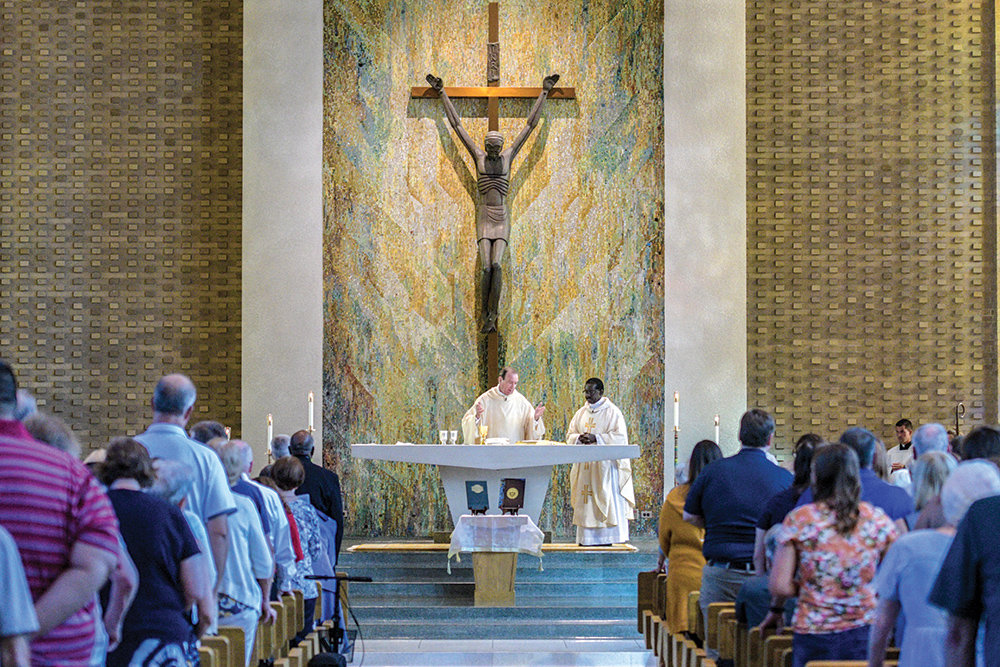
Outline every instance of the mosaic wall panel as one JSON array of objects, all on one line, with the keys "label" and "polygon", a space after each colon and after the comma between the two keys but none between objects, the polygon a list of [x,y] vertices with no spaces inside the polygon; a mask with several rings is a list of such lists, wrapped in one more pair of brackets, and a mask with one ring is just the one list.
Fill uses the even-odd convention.
[{"label": "mosaic wall panel", "polygon": [[0,355],[16,367],[22,384],[36,395],[42,410],[60,415],[75,429],[87,449],[105,444],[109,436],[142,431],[150,416],[148,408],[152,385],[164,372],[181,371],[195,379],[201,393],[195,419],[212,418],[238,426],[240,406],[241,266],[242,2],[229,0],[162,2],[151,0],[85,0],[80,2],[3,0],[0,4],[0,274]]},{"label": "mosaic wall panel", "polygon": [[871,428],[894,446],[894,422],[905,417],[917,424],[935,421],[954,426],[956,405],[963,401],[968,413],[964,424],[996,420],[996,267],[995,152],[992,3],[922,0],[911,2],[756,0],[747,3],[748,277],[748,398],[775,414],[782,448],[808,430],[831,438],[854,424]]},{"label": "mosaic wall panel", "polygon": [[[436,441],[439,428],[456,428],[480,389],[475,293],[474,165],[448,125],[439,100],[411,100],[408,92],[430,72],[442,77],[447,85],[486,85],[487,3],[438,0],[360,2],[328,0],[325,4],[324,188],[325,206],[325,462],[341,472],[352,534],[420,536],[451,525],[439,477],[433,468],[351,461],[350,442]],[[643,446],[643,459],[634,462],[638,505],[657,508],[662,481],[663,348],[662,249],[663,174],[662,115],[662,5],[635,0],[534,2],[513,0],[500,5],[501,85],[539,86],[544,75],[558,71],[562,85],[576,87],[577,100],[548,100],[541,121],[515,161],[512,173],[512,232],[501,305],[501,361],[518,367],[524,395],[547,404],[548,439],[563,440],[569,419],[582,402],[582,382],[591,375],[604,377],[608,396],[624,409],[633,441]],[[558,535],[571,534],[567,465],[556,468],[541,524]],[[534,100],[509,100],[500,103],[500,130],[510,141],[522,127]],[[485,101],[455,100],[464,125],[477,144],[486,133]],[[649,533],[651,525],[638,523],[633,531]]]}]

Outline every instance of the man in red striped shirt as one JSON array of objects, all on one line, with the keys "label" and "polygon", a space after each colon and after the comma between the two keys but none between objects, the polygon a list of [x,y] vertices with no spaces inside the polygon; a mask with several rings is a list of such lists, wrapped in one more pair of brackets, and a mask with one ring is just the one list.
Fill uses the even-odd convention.
[{"label": "man in red striped shirt", "polygon": [[119,543],[117,521],[109,500],[89,471],[79,462],[67,454],[34,441],[20,422],[13,419],[16,402],[16,379],[9,365],[0,360],[0,522],[14,537],[23,562],[39,623],[39,632],[32,642],[31,665],[78,667],[88,667],[95,651],[95,633],[100,622],[96,593],[107,580],[116,563]]}]

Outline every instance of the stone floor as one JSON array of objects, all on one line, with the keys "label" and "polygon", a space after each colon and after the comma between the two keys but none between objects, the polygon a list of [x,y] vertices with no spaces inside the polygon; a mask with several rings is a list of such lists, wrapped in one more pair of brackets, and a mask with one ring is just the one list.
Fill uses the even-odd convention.
[{"label": "stone floor", "polygon": [[593,667],[655,667],[657,660],[646,648],[640,637],[634,640],[611,639],[607,640],[396,640],[377,639],[356,642],[352,665],[356,667],[469,667],[520,667],[524,666]]}]

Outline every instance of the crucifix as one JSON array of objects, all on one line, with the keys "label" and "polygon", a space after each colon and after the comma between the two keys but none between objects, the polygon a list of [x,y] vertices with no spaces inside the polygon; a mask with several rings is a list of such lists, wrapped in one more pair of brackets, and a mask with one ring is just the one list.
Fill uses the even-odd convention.
[{"label": "crucifix", "polygon": [[[549,96],[565,99],[575,98],[575,89],[554,87],[560,76],[554,74],[545,78],[542,87],[500,87],[499,2],[490,2],[488,6],[487,87],[445,87],[441,79],[428,74],[426,78],[430,87],[412,87],[411,98],[440,97],[450,124],[475,161],[477,176],[477,243],[482,269],[479,279],[484,320],[480,333],[487,334],[486,372],[485,377],[488,383],[499,368],[499,345],[497,331],[498,308],[503,279],[500,263],[509,240],[510,224],[510,210],[509,195],[511,163],[540,118],[543,103]],[[499,98],[526,98],[537,97],[525,126],[508,149],[503,150],[504,137],[499,133]],[[463,126],[451,101],[451,97],[486,98],[488,127],[483,150],[475,144]]]}]

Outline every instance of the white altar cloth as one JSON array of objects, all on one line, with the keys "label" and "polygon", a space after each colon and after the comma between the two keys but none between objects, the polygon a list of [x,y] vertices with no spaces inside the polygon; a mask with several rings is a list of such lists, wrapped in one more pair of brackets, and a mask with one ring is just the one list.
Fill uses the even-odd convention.
[{"label": "white altar cloth", "polygon": [[[498,497],[501,478],[525,478],[525,504],[519,515],[529,516],[537,525],[551,477],[553,465],[640,457],[639,445],[602,445],[568,444],[543,441],[539,443],[521,443],[509,445],[452,445],[403,443],[389,444],[355,444],[350,447],[353,458],[437,465],[444,485],[454,526],[458,526],[460,517],[468,513],[465,481],[486,480],[491,503]],[[494,506],[486,513],[491,516],[500,514],[500,510]]]},{"label": "white altar cloth", "polygon": [[493,515],[466,515],[461,516],[452,534],[448,556],[450,573],[450,559],[457,556],[461,552],[513,552],[530,554],[541,559],[544,534],[531,520],[529,516]]}]

